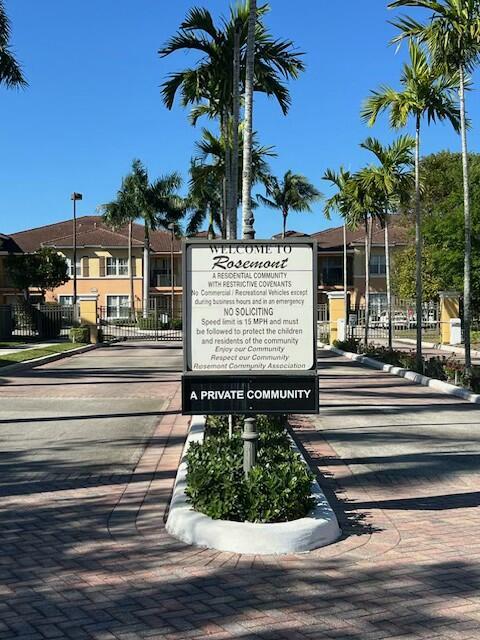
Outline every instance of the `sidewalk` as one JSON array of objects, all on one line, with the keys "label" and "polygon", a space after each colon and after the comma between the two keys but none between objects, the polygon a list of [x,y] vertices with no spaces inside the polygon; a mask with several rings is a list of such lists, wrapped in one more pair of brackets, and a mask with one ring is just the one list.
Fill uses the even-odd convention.
[{"label": "sidewalk", "polygon": [[[65,400],[74,389],[85,390],[93,379],[105,378],[110,393],[119,396],[170,397],[146,449],[128,479],[117,475],[74,477],[22,495],[11,492],[0,498],[3,538],[0,553],[0,640],[60,638],[107,640],[248,639],[335,638],[343,640],[419,639],[480,640],[480,467],[479,410],[473,406],[376,371],[367,369],[327,352],[320,354],[321,415],[315,420],[303,418],[295,424],[295,436],[310,454],[312,463],[327,476],[326,489],[336,492],[338,509],[345,535],[339,543],[306,555],[283,557],[247,557],[184,546],[166,534],[163,524],[187,427],[187,419],[179,416],[179,385],[174,363],[162,366],[160,356],[142,346],[141,359],[150,357],[153,369],[136,382],[119,347],[112,348],[118,363],[116,379],[100,365],[88,375],[90,354],[81,356],[83,365],[70,366]],[[60,377],[59,364],[39,369],[41,377],[47,369]],[[22,378],[13,380],[11,394],[18,393]]]}]

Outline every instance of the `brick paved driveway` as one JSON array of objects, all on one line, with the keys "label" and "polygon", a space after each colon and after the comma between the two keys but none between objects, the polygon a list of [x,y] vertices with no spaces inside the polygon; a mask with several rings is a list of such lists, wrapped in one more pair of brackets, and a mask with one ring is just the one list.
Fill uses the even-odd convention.
[{"label": "brick paved driveway", "polygon": [[[327,490],[335,490],[345,536],[339,543],[310,554],[278,558],[247,557],[190,548],[172,540],[163,530],[163,520],[188,421],[177,414],[180,399],[174,373],[154,371],[137,380],[129,370],[127,358],[119,371],[117,388],[114,372],[104,372],[111,393],[123,399],[136,387],[135,396],[170,398],[148,446],[127,483],[114,474],[60,478],[29,492],[4,491],[0,499],[0,639],[87,638],[106,639],[173,638],[337,638],[353,640],[392,638],[480,639],[480,524],[478,483],[479,413],[475,407],[327,354],[322,359],[321,385],[323,408],[318,421],[300,420],[295,427],[297,437],[326,476]],[[89,358],[99,358],[99,352],[82,356],[78,374],[66,377],[74,389],[90,382]],[[18,392],[25,373],[0,388],[0,402]],[[37,373],[43,381],[62,379],[60,362]]]}]

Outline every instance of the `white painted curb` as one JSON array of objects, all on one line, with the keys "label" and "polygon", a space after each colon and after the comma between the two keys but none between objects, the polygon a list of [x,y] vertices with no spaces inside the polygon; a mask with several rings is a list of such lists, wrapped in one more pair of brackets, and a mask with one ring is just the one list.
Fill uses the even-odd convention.
[{"label": "white painted curb", "polygon": [[[188,502],[185,494],[187,469],[186,454],[190,443],[202,441],[205,427],[205,418],[201,416],[193,416],[181,463],[178,470],[166,528],[170,534],[186,543],[217,550],[251,555],[284,554],[306,552],[333,543],[341,534],[336,516],[316,480],[312,484],[312,495],[315,499],[316,505],[307,517],[286,523],[256,523],[215,520],[194,510]],[[305,464],[307,464],[300,451],[295,447]]]},{"label": "white painted curb", "polygon": [[343,351],[333,346],[323,345],[323,348],[372,368],[380,370],[396,376],[402,377],[415,383],[432,388],[445,394],[458,397],[472,403],[480,404],[480,395],[469,391],[468,390],[440,380],[428,377],[410,370],[386,364],[366,356]]}]

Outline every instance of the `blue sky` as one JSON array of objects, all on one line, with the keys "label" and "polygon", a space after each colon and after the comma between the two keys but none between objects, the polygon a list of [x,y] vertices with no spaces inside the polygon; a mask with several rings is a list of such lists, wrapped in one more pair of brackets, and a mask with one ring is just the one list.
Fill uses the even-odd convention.
[{"label": "blue sky", "polygon": [[[12,23],[14,49],[23,66],[30,86],[20,93],[0,87],[0,148],[2,167],[0,185],[0,232],[8,233],[69,218],[71,214],[70,193],[75,190],[85,195],[78,214],[93,214],[98,204],[111,200],[135,156],[144,160],[152,177],[176,169],[185,176],[200,131],[188,125],[187,111],[177,106],[171,113],[161,103],[159,85],[169,72],[194,63],[196,54],[177,54],[161,60],[156,51],[175,30],[195,0],[84,0],[75,3],[62,0],[5,0]],[[370,158],[357,145],[372,133],[387,143],[393,136],[384,120],[372,130],[365,127],[359,117],[360,104],[369,91],[380,83],[397,84],[404,52],[387,45],[395,30],[386,22],[393,17],[384,0],[350,0],[342,3],[325,0],[298,0],[294,3],[274,0],[267,22],[274,35],[292,39],[305,54],[307,70],[290,88],[294,105],[286,118],[272,100],[256,97],[254,124],[263,145],[274,145],[279,156],[271,161],[272,171],[279,176],[288,169],[307,175],[326,195],[330,191],[320,178],[327,167],[356,169]],[[423,153],[459,148],[459,138],[446,126],[438,125],[425,131]],[[289,228],[310,232],[329,226],[318,204],[313,214],[290,215]],[[281,230],[281,215],[261,208],[256,213],[257,238],[268,237]],[[228,12],[228,0],[197,0],[217,16]],[[469,95],[470,115],[474,122],[480,117],[476,90]],[[470,134],[470,150],[477,151],[475,127]]]}]

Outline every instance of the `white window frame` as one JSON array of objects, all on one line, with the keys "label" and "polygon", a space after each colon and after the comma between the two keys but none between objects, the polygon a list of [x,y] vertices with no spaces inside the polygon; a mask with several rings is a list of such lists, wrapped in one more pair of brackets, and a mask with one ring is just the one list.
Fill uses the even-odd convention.
[{"label": "white window frame", "polygon": [[[68,257],[64,257],[67,263],[68,269],[68,274],[70,278],[74,278],[73,267],[73,262],[72,258]],[[76,274],[77,278],[82,276],[82,260],[81,258],[77,258],[77,262],[76,263],[77,267],[76,270]]]},{"label": "white window frame", "polygon": [[374,277],[386,277],[386,258],[385,254],[372,254],[370,258],[370,275]]},{"label": "white window frame", "polygon": [[[61,305],[65,305],[70,306],[68,305],[73,305],[73,295],[70,295],[66,294],[64,295],[59,295],[58,298],[58,303]],[[67,302],[64,302],[65,299],[69,299],[71,301]]]},{"label": "white window frame", "polygon": [[[105,264],[105,277],[129,277],[129,269],[128,258],[119,257],[113,256],[107,256]],[[120,268],[123,267],[126,269],[125,273],[120,273]],[[109,273],[109,265],[111,269],[114,273]],[[120,265],[120,261],[124,261],[124,264]]]},{"label": "white window frame", "polygon": [[[123,319],[129,317],[130,309],[130,295],[118,293],[118,294],[105,294],[106,307],[107,319]],[[116,306],[116,311],[117,311],[116,315],[109,315],[109,308],[113,306],[113,305],[109,303],[109,299],[114,298],[120,298],[123,297],[127,299],[127,314],[123,316],[120,313],[121,306],[119,300]]]}]

